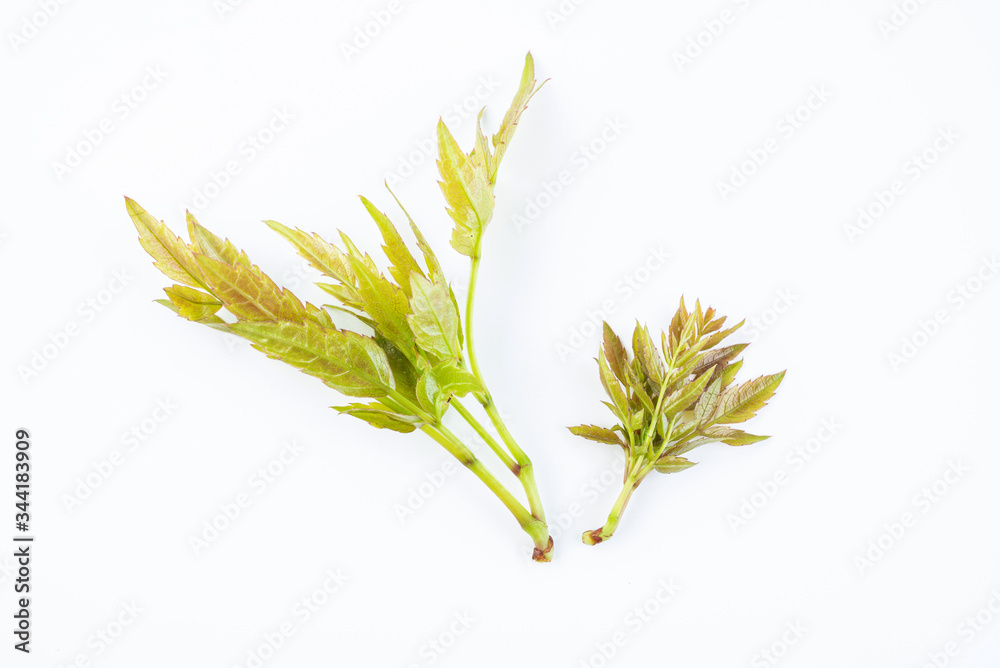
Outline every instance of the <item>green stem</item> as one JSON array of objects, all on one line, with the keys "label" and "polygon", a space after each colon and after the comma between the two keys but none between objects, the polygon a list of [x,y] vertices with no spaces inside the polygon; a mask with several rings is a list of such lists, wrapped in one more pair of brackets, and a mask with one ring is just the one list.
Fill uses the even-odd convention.
[{"label": "green stem", "polygon": [[456,397],[452,397],[450,404],[466,421],[487,444],[494,453],[503,461],[504,465],[517,475],[519,467],[517,463],[513,458],[493,437]]},{"label": "green stem", "polygon": [[514,458],[518,468],[515,472],[524,487],[532,514],[544,524],[545,517],[539,493],[535,482],[532,462],[516,442],[503,421],[492,399],[482,375],[475,350],[473,331],[473,323],[474,301],[480,261],[478,247],[471,258],[471,268],[466,305],[465,321],[466,335],[466,344],[471,371],[483,387],[485,391],[476,394],[476,399],[480,402],[504,443]]},{"label": "green stem", "polygon": [[533,558],[537,561],[550,561],[552,542],[546,525],[531,514],[459,439],[443,425],[439,423],[424,425],[421,429],[442,446],[475,475],[493,492],[514,516],[520,526],[533,540],[535,547]]},{"label": "green stem", "polygon": [[604,526],[594,530],[583,532],[582,539],[584,543],[590,545],[596,545],[612,537],[619,523],[621,517],[632,495],[643,478],[630,469],[623,487],[612,509]]}]

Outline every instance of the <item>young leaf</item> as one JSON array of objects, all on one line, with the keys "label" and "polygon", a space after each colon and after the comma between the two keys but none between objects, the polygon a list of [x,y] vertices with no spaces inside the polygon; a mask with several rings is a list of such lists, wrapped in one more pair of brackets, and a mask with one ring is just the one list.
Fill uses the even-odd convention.
[{"label": "young leaf", "polygon": [[647,327],[640,326],[637,322],[633,337],[633,348],[635,356],[640,362],[645,375],[649,378],[658,386],[663,383],[666,376],[666,369],[658,351],[650,335]]},{"label": "young leaf", "polygon": [[720,404],[712,419],[713,423],[728,424],[743,422],[753,417],[759,409],[763,407],[774,393],[786,373],[783,371],[777,374],[762,376],[736,387],[729,388],[723,392]]},{"label": "young leaf", "polygon": [[401,289],[374,271],[354,253],[350,257],[351,267],[358,281],[358,292],[365,312],[375,324],[376,328],[388,339],[394,343],[399,350],[411,360],[415,360],[414,335],[407,321],[409,305],[405,295]]},{"label": "young leaf", "polygon": [[248,268],[252,266],[248,256],[236,248],[228,239],[223,240],[199,224],[193,215],[188,211],[186,215],[189,236],[192,241],[191,246],[193,251],[231,265],[240,264]]},{"label": "young leaf", "polygon": [[384,213],[380,211],[368,200],[362,196],[361,201],[379,228],[384,241],[383,250],[390,262],[389,272],[395,279],[397,284],[401,287],[408,297],[410,296],[410,275],[412,271],[421,277],[425,274],[415,260],[393,224]]},{"label": "young leaf", "polygon": [[324,240],[317,234],[309,234],[298,229],[294,230],[272,220],[265,220],[265,224],[280,234],[293,245],[299,255],[308,261],[312,266],[323,274],[353,288],[356,283],[347,256],[335,246]]},{"label": "young leaf", "polygon": [[741,353],[749,344],[737,344],[723,348],[706,352],[699,357],[696,364],[690,373],[696,374],[700,374],[706,370],[718,364],[724,365]]},{"label": "young leaf", "polygon": [[279,287],[265,274],[255,266],[251,268],[240,264],[234,266],[204,255],[196,255],[195,257],[214,295],[220,299],[231,313],[241,320],[287,320],[299,322],[305,315],[305,307],[292,293]]},{"label": "young leaf", "polygon": [[454,358],[440,360],[433,368],[433,372],[441,389],[444,393],[462,397],[470,393],[484,393],[486,388],[463,366]]},{"label": "young leaf", "polygon": [[400,208],[406,216],[412,231],[417,241],[417,245],[423,254],[428,271],[427,276],[432,279],[436,276],[443,276],[443,272],[439,262],[433,250],[420,230],[410,215],[391,189],[386,182],[386,187]]},{"label": "young leaf", "polygon": [[699,398],[695,406],[694,413],[695,421],[700,424],[708,420],[716,409],[721,398],[722,382],[722,378],[717,378],[707,385],[705,390]]},{"label": "young leaf", "polygon": [[140,244],[154,260],[154,265],[170,279],[195,288],[206,288],[200,268],[191,249],[176,235],[167,228],[163,222],[156,219],[149,214],[131,198],[126,197],[126,207],[129,215],[139,234]]},{"label": "young leaf", "polygon": [[437,380],[432,369],[427,369],[420,376],[416,388],[416,395],[419,403],[425,410],[439,420],[444,415],[448,395],[442,392]]},{"label": "young leaf", "polygon": [[623,385],[628,386],[632,385],[629,370],[629,361],[627,352],[620,338],[611,328],[606,321],[603,324],[603,347],[608,364],[618,379]]},{"label": "young leaf", "polygon": [[609,444],[617,445],[623,448],[627,447],[617,432],[601,427],[593,425],[580,425],[568,428],[573,434],[594,441]]},{"label": "young leaf", "polygon": [[164,289],[171,303],[177,307],[178,314],[191,321],[201,321],[213,315],[224,305],[212,295],[186,286],[176,284],[171,287]]},{"label": "young leaf", "polygon": [[664,456],[657,460],[654,465],[654,469],[658,472],[663,473],[672,473],[684,470],[695,465],[697,462],[692,462],[682,457],[676,456]]},{"label": "young leaf", "polygon": [[377,402],[369,404],[355,403],[344,406],[337,406],[331,407],[343,414],[350,415],[364,421],[377,428],[382,428],[404,433],[413,432],[419,424],[418,418],[397,414],[389,408]]},{"label": "young leaf", "polygon": [[439,161],[438,166],[442,179],[439,183],[448,205],[447,212],[455,223],[451,243],[458,252],[471,257],[477,257],[479,253],[479,244],[483,233],[493,214],[494,200],[490,184],[483,172],[475,169],[469,157],[461,151],[442,119],[438,124]]},{"label": "young leaf", "polygon": [[495,184],[497,169],[514,134],[521,117],[530,99],[538,89],[535,85],[534,64],[530,51],[526,56],[519,87],[511,104],[506,113],[498,131],[492,137],[494,152],[491,158],[487,161],[489,169],[488,180],[491,185]]},{"label": "young leaf", "polygon": [[278,359],[322,380],[329,386],[349,396],[362,397],[383,397],[396,387],[389,363],[383,350],[370,338],[351,332],[327,329],[312,322],[270,321],[256,322],[242,321],[229,325],[232,331],[249,340],[255,347],[274,359]]},{"label": "young leaf", "polygon": [[703,430],[703,434],[707,437],[719,440],[724,443],[731,446],[740,446],[766,440],[770,436],[760,436],[747,433],[738,429],[731,428],[720,425],[714,425]]},{"label": "young leaf", "polygon": [[461,358],[462,346],[459,340],[460,320],[456,304],[452,301],[449,289],[442,278],[431,280],[413,272],[410,276],[410,313],[407,320],[420,348],[440,358]]},{"label": "young leaf", "polygon": [[[215,315],[209,315],[201,319],[195,321],[200,323],[231,335],[228,323],[221,318]],[[169,309],[177,315],[181,315],[179,307],[169,299],[158,299],[154,301]]]}]

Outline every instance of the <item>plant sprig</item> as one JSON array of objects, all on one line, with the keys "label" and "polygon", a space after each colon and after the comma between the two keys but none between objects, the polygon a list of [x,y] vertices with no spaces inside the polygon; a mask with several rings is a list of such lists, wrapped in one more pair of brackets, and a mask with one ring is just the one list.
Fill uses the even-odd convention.
[{"label": "plant sprig", "polygon": [[586,424],[569,428],[572,433],[594,441],[619,446],[625,454],[626,464],[622,489],[603,527],[583,533],[583,543],[594,545],[611,538],[634,491],[650,472],[674,473],[696,465],[682,455],[704,444],[719,442],[734,446],[745,445],[767,439],[727,426],[749,420],[771,398],[784,376],[785,371],[733,385],[743,360],[735,360],[749,344],[717,346],[744,323],[722,330],[726,317],[717,317],[713,308],[703,311],[698,301],[689,313],[682,298],[666,332],[662,332],[659,347],[646,327],[637,323],[633,334],[631,359],[621,340],[605,321],[603,331],[603,343],[597,358],[601,383],[610,401],[603,402],[619,421],[612,429]]},{"label": "plant sprig", "polygon": [[[533,540],[535,561],[549,561],[553,547],[530,461],[503,422],[480,371],[474,345],[472,315],[484,232],[493,215],[497,170],[530,98],[538,89],[529,52],[515,97],[491,143],[482,132],[480,111],[473,151],[463,152],[442,120],[437,124],[439,183],[454,225],[450,244],[472,262],[464,325],[455,295],[429,243],[401,204],[423,260],[420,264],[386,214],[362,196],[361,202],[381,232],[389,276],[381,273],[373,258],[359,250],[347,234],[340,232],[341,248],[315,235],[271,221],[264,221],[295,247],[296,251],[329,280],[317,284],[337,302],[316,307],[279,286],[227,239],[219,239],[187,213],[188,243],[127,197],[126,208],[138,232],[141,245],[154,259],[154,265],[176,284],[164,289],[168,298],[158,301],[186,319],[241,336],[270,357],[284,361],[347,396],[366,400],[333,408],[379,428],[403,432],[423,431],[467,467],[498,497]],[[449,408],[453,406],[520,482],[529,504],[526,508],[442,421]],[[460,401],[470,394],[481,404],[500,438],[499,442]],[[345,312],[372,331],[367,334],[336,328],[329,311]]]}]

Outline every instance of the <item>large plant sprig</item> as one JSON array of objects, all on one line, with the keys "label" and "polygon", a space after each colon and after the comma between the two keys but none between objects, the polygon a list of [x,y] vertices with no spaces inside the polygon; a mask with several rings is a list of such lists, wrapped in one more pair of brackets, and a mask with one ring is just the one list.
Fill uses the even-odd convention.
[{"label": "large plant sprig", "polygon": [[[155,259],[154,265],[177,284],[165,289],[168,300],[157,300],[186,319],[244,337],[257,349],[316,377],[347,396],[372,400],[333,408],[375,426],[400,432],[423,431],[447,450],[491,489],[534,541],[534,560],[549,561],[553,549],[531,463],[503,423],[480,371],[473,340],[473,305],[484,232],[493,215],[496,172],[529,100],[537,90],[532,59],[528,53],[518,91],[489,147],[478,118],[474,150],[464,154],[442,120],[437,127],[440,183],[454,227],[450,245],[472,260],[464,329],[455,296],[430,245],[400,203],[424,260],[422,268],[388,217],[363,196],[360,201],[379,228],[390,265],[387,278],[368,254],[362,253],[345,233],[340,232],[343,250],[314,234],[265,221],[330,281],[317,284],[339,303],[318,308],[280,287],[228,240],[220,239],[186,214],[190,242],[184,242],[134,201],[126,197],[127,210],[140,235],[140,244]],[[453,406],[522,484],[528,501],[527,509],[462,441],[443,424],[443,416]],[[349,313],[373,331],[368,335],[336,328],[327,309]],[[468,410],[459,399],[471,394],[483,406],[503,445]]]},{"label": "large plant sprig", "polygon": [[733,361],[749,344],[739,344],[715,347],[744,323],[722,330],[726,317],[716,318],[715,309],[709,308],[703,312],[699,302],[689,313],[682,298],[667,332],[661,332],[661,345],[657,347],[646,326],[636,325],[632,340],[633,356],[631,360],[620,338],[604,322],[603,343],[597,358],[603,388],[611,400],[605,403],[620,423],[609,429],[592,425],[570,426],[570,432],[588,439],[621,447],[626,458],[623,486],[604,527],[583,533],[583,543],[594,545],[611,538],[634,491],[650,472],[674,473],[696,465],[681,455],[701,445],[716,442],[737,446],[765,440],[768,436],[756,436],[728,426],[752,418],[774,393],[785,373],[766,375],[739,385],[732,385],[743,360]]}]

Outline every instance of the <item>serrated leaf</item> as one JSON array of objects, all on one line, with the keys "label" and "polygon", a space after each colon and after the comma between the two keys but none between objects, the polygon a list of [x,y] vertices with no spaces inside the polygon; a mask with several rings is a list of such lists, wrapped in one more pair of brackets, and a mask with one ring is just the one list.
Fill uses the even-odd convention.
[{"label": "serrated leaf", "polygon": [[626,450],[627,447],[617,432],[601,427],[593,425],[581,425],[568,428],[573,434],[596,442],[617,445]]},{"label": "serrated leaf", "polygon": [[358,282],[358,293],[363,305],[363,310],[371,319],[380,333],[395,344],[398,349],[412,361],[416,358],[414,335],[407,320],[409,305],[405,295],[401,289],[374,271],[353,253],[350,257],[351,266]]},{"label": "serrated leaf", "polygon": [[442,276],[431,280],[414,272],[410,277],[410,289],[411,295],[409,305],[411,313],[406,318],[420,348],[440,358],[450,357],[460,359],[462,355],[462,346],[459,340],[460,320],[457,306],[451,298],[449,289]]},{"label": "serrated leaf", "polygon": [[436,276],[443,276],[443,272],[439,262],[432,248],[408,212],[386,182],[386,187],[400,208],[406,216],[412,231],[417,241],[417,245],[424,257],[427,268],[427,275],[430,279]]},{"label": "serrated leaf", "polygon": [[786,373],[783,371],[777,374],[765,375],[736,387],[730,387],[723,392],[719,407],[712,417],[712,422],[720,424],[729,424],[742,422],[753,417],[759,409],[763,407],[774,393]]},{"label": "serrated leaf", "polygon": [[427,369],[420,376],[416,386],[416,396],[421,406],[427,411],[438,419],[442,417],[445,411],[448,395],[442,392],[434,373],[432,369]]},{"label": "serrated leaf", "polygon": [[[221,318],[215,315],[211,315],[196,321],[200,324],[203,324],[219,331],[231,334],[228,324]],[[168,299],[156,299],[155,302],[167,308],[177,315],[181,315],[179,307]]]},{"label": "serrated leaf", "polygon": [[198,223],[194,216],[188,210],[186,214],[189,236],[192,242],[191,247],[193,251],[231,265],[241,264],[249,268],[252,264],[246,254],[238,249],[227,239],[223,240]]},{"label": "serrated leaf", "polygon": [[395,382],[386,354],[372,338],[345,331],[328,329],[308,320],[301,323],[286,321],[238,322],[229,326],[232,331],[247,339],[257,348],[272,358],[279,359],[310,375],[316,376],[329,386],[349,396],[364,397],[382,397],[395,388]]},{"label": "serrated leaf", "polygon": [[706,437],[717,440],[731,446],[740,446],[766,440],[770,436],[761,436],[750,434],[741,430],[722,426],[723,425],[714,425],[701,431]]},{"label": "serrated leaf", "polygon": [[408,433],[413,431],[420,425],[417,417],[401,415],[377,402],[370,404],[355,403],[345,406],[337,406],[331,407],[343,414],[350,415],[364,421],[377,428],[382,428],[404,433]]},{"label": "serrated leaf", "polygon": [[618,412],[616,413],[624,423],[628,423],[631,413],[627,399],[617,379],[608,364],[605,356],[603,350],[599,350],[598,359],[601,383],[609,397],[612,401]]},{"label": "serrated leaf", "polygon": [[720,378],[722,382],[721,389],[726,389],[734,380],[739,370],[742,366],[744,360],[739,360],[726,366],[720,374]]},{"label": "serrated leaf", "polygon": [[658,350],[649,333],[648,328],[637,324],[633,336],[633,351],[635,356],[639,361],[646,376],[658,386],[662,384],[666,376],[666,368]]},{"label": "serrated leaf", "polygon": [[663,456],[654,463],[654,468],[657,472],[664,473],[672,473],[681,471],[694,466],[697,462],[692,462],[682,457],[676,456]]},{"label": "serrated leaf", "polygon": [[715,411],[721,399],[722,385],[722,378],[715,378],[706,388],[699,398],[695,406],[694,410],[695,422],[702,423],[707,421]]},{"label": "serrated leaf", "polygon": [[390,263],[389,271],[406,295],[410,297],[410,275],[413,271],[420,276],[424,276],[424,272],[419,266],[393,224],[384,213],[380,211],[368,200],[362,196],[361,200],[366,209],[378,226],[384,240],[383,249]]},{"label": "serrated leaf", "polygon": [[249,267],[239,264],[234,266],[207,256],[198,254],[195,257],[214,295],[224,303],[228,311],[238,318],[244,320],[280,320],[301,321],[306,314],[304,305],[289,291],[281,288],[255,266]]},{"label": "serrated leaf", "polygon": [[667,416],[671,416],[678,412],[685,410],[696,401],[711,378],[712,370],[710,369],[699,376],[694,380],[681,386],[679,389],[664,398],[662,411],[662,415]]},{"label": "serrated leaf", "polygon": [[176,284],[164,290],[172,304],[177,307],[177,313],[188,320],[200,321],[213,315],[224,305],[212,295],[183,285]]},{"label": "serrated leaf", "polygon": [[494,199],[489,182],[483,172],[475,168],[468,156],[463,153],[442,120],[438,124],[438,139],[439,151],[438,168],[442,179],[439,184],[448,206],[447,211],[455,224],[452,235],[451,244],[457,251],[470,257],[478,256],[481,237],[493,214]]},{"label": "serrated leaf", "polygon": [[690,373],[699,374],[716,365],[724,365],[741,353],[749,344],[738,344],[715,350],[710,350],[701,355]]},{"label": "serrated leaf", "polygon": [[139,234],[140,244],[154,260],[154,265],[170,279],[195,288],[207,288],[203,280],[201,270],[190,247],[161,222],[149,214],[131,198],[126,197],[126,209]]},{"label": "serrated leaf", "polygon": [[620,338],[611,328],[606,321],[603,324],[603,346],[606,358],[610,367],[620,382],[627,386],[631,385],[631,375],[629,372],[629,361],[627,352]]},{"label": "serrated leaf", "polygon": [[529,52],[526,56],[521,78],[518,89],[509,107],[497,132],[493,135],[492,140],[494,151],[488,161],[489,169],[488,180],[491,185],[496,182],[496,174],[500,163],[515,132],[521,117],[534,93],[542,86],[535,87],[534,65],[532,56]]},{"label": "serrated leaf", "polygon": [[294,230],[272,220],[265,220],[265,224],[285,238],[295,248],[297,253],[306,260],[316,269],[324,275],[339,281],[347,286],[354,286],[355,282],[348,258],[339,248],[321,238],[317,233],[310,234],[298,229]]},{"label": "serrated leaf", "polygon": [[395,382],[395,389],[405,396],[412,399],[416,399],[416,386],[419,374],[411,361],[389,340],[384,337],[376,330],[374,336],[375,343],[382,349],[386,356]]},{"label": "serrated leaf", "polygon": [[470,393],[482,393],[486,390],[471,373],[455,359],[451,358],[439,361],[433,368],[433,372],[443,393],[462,397]]},{"label": "serrated leaf", "polygon": [[[717,332],[707,339],[704,347],[706,350],[712,348],[741,327],[742,327],[745,321],[740,321],[739,323],[725,330]],[[716,321],[719,327],[725,320],[725,318],[721,318],[720,320]]]}]

